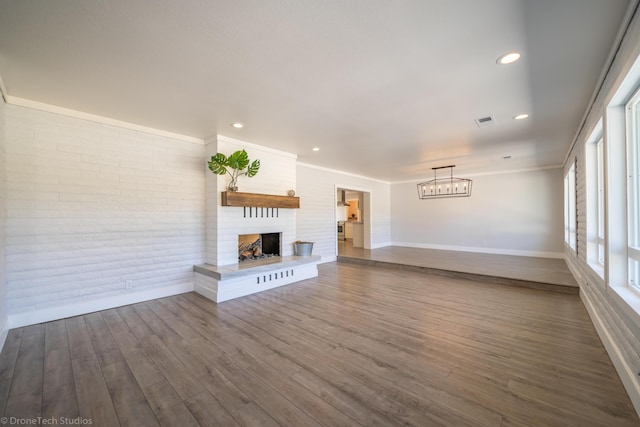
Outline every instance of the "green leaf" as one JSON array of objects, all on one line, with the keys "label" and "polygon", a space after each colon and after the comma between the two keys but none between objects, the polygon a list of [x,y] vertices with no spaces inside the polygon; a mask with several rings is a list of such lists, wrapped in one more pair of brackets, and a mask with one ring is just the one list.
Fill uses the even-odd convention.
[{"label": "green leaf", "polygon": [[242,170],[248,166],[250,161],[249,160],[247,152],[243,148],[243,150],[235,152],[229,156],[228,161],[228,166],[234,169]]},{"label": "green leaf", "polygon": [[247,177],[251,177],[255,176],[258,172],[260,165],[260,160],[255,160],[249,165],[246,173]]},{"label": "green leaf", "polygon": [[216,174],[220,175],[224,175],[227,171],[226,166],[228,166],[228,160],[225,155],[221,153],[217,153],[216,155],[212,156],[210,161],[208,162],[208,166],[211,171]]},{"label": "green leaf", "polygon": [[214,173],[220,175],[227,173],[231,176],[232,183],[237,181],[237,178],[242,175],[252,177],[257,174],[260,167],[260,161],[256,160],[250,163],[250,162],[247,152],[243,149],[235,152],[228,157],[227,158],[224,154],[218,153],[210,158],[212,159],[208,162],[209,169]]}]

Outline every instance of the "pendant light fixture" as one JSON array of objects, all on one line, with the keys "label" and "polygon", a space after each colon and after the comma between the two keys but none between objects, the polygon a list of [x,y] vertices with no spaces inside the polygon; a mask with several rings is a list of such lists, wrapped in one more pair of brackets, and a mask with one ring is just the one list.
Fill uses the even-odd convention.
[{"label": "pendant light fixture", "polygon": [[[417,184],[418,193],[419,199],[445,198],[448,197],[469,197],[471,194],[472,184],[472,180],[463,178],[459,178],[453,177],[453,169],[456,165],[450,165],[448,166],[433,167],[434,175],[434,179],[421,183]],[[450,171],[449,177],[437,178],[437,171],[440,169],[447,169],[447,167]]]}]

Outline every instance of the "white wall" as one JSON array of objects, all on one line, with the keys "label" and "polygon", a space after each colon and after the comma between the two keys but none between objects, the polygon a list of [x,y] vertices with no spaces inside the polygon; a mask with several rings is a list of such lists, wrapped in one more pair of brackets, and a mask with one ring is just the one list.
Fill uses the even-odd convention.
[{"label": "white wall", "polygon": [[[296,239],[296,209],[280,208],[273,212],[278,214],[272,217],[270,212],[266,216],[262,211],[260,217],[252,216],[242,207],[221,207],[221,192],[226,190],[229,179],[228,175],[219,176],[210,172],[205,164],[207,176],[207,263],[214,265],[226,265],[238,263],[238,234],[282,233],[282,256],[289,256],[293,255],[293,243]],[[230,138],[220,136],[207,140],[207,161],[216,151],[228,155],[245,148],[251,161],[260,160],[261,164],[258,174],[251,178],[243,176],[238,179],[238,191],[286,196],[288,191],[296,187],[296,159],[295,155]]]},{"label": "white wall", "polygon": [[204,261],[204,145],[197,144],[8,104],[5,108],[6,128],[6,171],[7,177],[6,260],[7,300],[11,327],[93,310],[193,289],[192,266]]},{"label": "white wall", "polygon": [[5,258],[5,221],[5,199],[6,195],[5,176],[6,167],[5,140],[5,104],[0,93],[0,350],[2,349],[8,330],[8,316],[6,298]]},{"label": "white wall", "polygon": [[314,242],[313,254],[322,256],[322,262],[328,262],[336,259],[337,226],[336,209],[336,187],[351,189],[370,192],[372,205],[371,220],[372,235],[371,244],[372,248],[388,246],[391,238],[390,209],[390,184],[352,175],[299,163],[297,167],[297,193],[300,197],[300,208],[297,214],[297,239]]},{"label": "white wall", "polygon": [[562,174],[560,168],[522,172],[464,177],[473,179],[472,195],[468,197],[425,200],[418,199],[416,183],[400,183],[391,185],[391,232],[393,245],[532,256],[562,257],[563,245],[563,217]]}]

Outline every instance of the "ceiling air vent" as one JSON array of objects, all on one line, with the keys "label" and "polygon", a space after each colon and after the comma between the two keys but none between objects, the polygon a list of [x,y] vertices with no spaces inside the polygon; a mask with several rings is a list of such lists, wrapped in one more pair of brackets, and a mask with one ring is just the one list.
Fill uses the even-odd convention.
[{"label": "ceiling air vent", "polygon": [[487,125],[494,124],[495,122],[495,120],[493,116],[485,116],[487,117],[483,117],[476,119],[475,120],[475,121],[478,127],[486,126]]}]

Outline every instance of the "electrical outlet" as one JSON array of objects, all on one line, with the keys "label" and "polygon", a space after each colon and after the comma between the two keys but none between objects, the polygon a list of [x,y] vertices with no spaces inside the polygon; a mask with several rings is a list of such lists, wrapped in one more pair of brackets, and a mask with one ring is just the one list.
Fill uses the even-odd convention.
[{"label": "electrical outlet", "polygon": [[133,286],[133,282],[130,280],[126,280],[125,285],[125,289],[131,289]]}]

